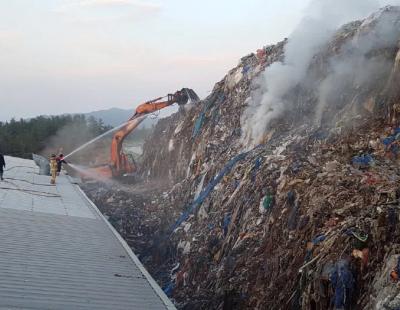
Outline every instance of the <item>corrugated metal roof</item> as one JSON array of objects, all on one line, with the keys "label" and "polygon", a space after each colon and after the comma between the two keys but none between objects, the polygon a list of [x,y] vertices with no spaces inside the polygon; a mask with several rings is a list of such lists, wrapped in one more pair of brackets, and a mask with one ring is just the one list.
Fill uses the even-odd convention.
[{"label": "corrugated metal roof", "polygon": [[67,176],[57,177],[57,186],[49,186],[49,177],[37,175],[37,169],[32,161],[6,157],[7,169],[4,181],[0,183],[0,309],[160,309],[176,309],[143,267],[126,244],[85,195]]}]

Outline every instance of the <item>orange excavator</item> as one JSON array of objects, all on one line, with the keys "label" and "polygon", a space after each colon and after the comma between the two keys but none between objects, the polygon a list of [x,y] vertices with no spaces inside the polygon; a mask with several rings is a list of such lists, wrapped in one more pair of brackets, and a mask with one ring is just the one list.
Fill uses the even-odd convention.
[{"label": "orange excavator", "polygon": [[[88,172],[87,176],[90,178],[91,174],[95,173],[107,178],[113,177],[116,178],[135,173],[137,168],[132,156],[129,156],[123,152],[123,143],[125,139],[134,129],[138,127],[143,120],[150,114],[172,105],[176,103],[181,106],[186,104],[189,102],[196,102],[200,99],[193,90],[188,88],[184,88],[172,94],[168,94],[166,97],[161,97],[151,100],[139,105],[136,109],[135,113],[113,136],[111,146],[111,157],[108,165],[97,166],[93,172]],[[167,98],[164,102],[160,100]]]}]

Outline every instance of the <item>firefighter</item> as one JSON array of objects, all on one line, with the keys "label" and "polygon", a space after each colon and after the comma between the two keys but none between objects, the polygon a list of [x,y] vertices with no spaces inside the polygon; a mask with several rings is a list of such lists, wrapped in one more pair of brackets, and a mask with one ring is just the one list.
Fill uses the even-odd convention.
[{"label": "firefighter", "polygon": [[57,166],[57,175],[59,175],[61,171],[62,167],[62,163],[67,164],[67,163],[64,158],[64,156],[65,155],[61,154],[56,158]]},{"label": "firefighter", "polygon": [[56,156],[55,154],[52,154],[50,158],[50,169],[51,179],[50,183],[53,184],[55,184],[57,173],[57,168],[58,168]]},{"label": "firefighter", "polygon": [[3,154],[0,153],[0,180],[3,180],[3,167],[4,169],[6,165],[5,162]]}]

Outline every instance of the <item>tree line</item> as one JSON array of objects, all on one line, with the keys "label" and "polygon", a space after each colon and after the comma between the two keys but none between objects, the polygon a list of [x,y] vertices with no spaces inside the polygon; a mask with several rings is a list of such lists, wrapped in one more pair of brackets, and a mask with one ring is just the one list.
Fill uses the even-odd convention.
[{"label": "tree line", "polygon": [[56,152],[61,149],[65,152],[69,151],[96,136],[103,133],[112,128],[111,126],[107,126],[103,122],[92,117],[87,118],[83,115],[63,115],[59,116],[41,116],[30,119],[11,120],[7,122],[0,122],[0,152],[7,155],[25,158],[31,158],[31,153]]}]

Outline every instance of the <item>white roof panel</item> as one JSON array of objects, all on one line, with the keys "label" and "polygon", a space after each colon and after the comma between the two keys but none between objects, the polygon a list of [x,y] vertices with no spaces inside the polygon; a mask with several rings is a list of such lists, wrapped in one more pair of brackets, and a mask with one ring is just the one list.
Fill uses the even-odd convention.
[{"label": "white roof panel", "polygon": [[0,309],[141,309],[175,309],[175,308],[119,235],[104,218],[99,211],[80,189],[77,185],[73,184],[68,176],[63,175],[58,177],[56,186],[49,186],[50,177],[37,175],[38,170],[33,161],[6,157],[7,169],[4,175],[6,180],[0,183],[0,259]]}]

